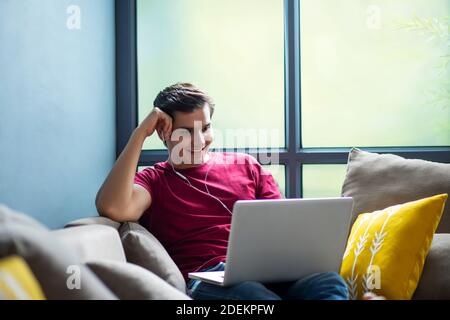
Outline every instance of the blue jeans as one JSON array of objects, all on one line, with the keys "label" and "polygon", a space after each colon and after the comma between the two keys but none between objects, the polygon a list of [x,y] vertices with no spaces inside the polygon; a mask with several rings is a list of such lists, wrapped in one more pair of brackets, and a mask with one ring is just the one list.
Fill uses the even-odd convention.
[{"label": "blue jeans", "polygon": [[[329,272],[325,273],[316,273],[295,281],[276,283],[263,284],[255,281],[245,281],[236,285],[227,287],[223,287],[192,279],[187,282],[188,295],[195,300],[345,300],[349,299],[349,294],[347,285],[340,275],[334,272]],[[201,271],[223,271],[225,267],[225,263],[221,262],[213,267],[204,269]]]}]

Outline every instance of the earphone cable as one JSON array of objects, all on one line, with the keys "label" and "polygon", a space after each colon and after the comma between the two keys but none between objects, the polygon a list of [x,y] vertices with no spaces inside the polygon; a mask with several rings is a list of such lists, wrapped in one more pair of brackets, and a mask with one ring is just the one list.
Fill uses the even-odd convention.
[{"label": "earphone cable", "polygon": [[[204,184],[207,194],[216,200],[232,215],[232,213],[226,205],[217,197],[211,194],[208,187],[206,182],[209,172],[211,169],[215,164],[216,159],[216,155],[214,153],[214,159],[213,163],[208,169],[205,175]],[[199,191],[202,191],[196,187],[192,185],[188,178],[177,171],[175,169],[169,158],[169,161],[168,161],[172,168],[173,172],[184,180],[193,188]]]}]

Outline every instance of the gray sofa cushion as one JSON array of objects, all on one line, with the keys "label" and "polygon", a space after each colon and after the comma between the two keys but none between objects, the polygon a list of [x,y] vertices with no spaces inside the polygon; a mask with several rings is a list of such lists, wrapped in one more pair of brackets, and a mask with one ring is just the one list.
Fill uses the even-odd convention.
[{"label": "gray sofa cushion", "polygon": [[[12,255],[17,255],[23,258],[29,266],[37,280],[38,280],[47,299],[55,300],[77,299],[81,300],[90,299],[116,299],[117,297],[85,266],[80,264],[76,256],[69,247],[64,246],[53,234],[48,231],[37,228],[27,225],[18,223],[14,224],[0,224],[0,258]],[[68,284],[72,283],[70,276],[75,273],[68,268],[72,266],[79,270],[81,289],[69,289]]]},{"label": "gray sofa cushion", "polygon": [[420,281],[415,293],[414,294],[413,299],[443,299],[450,300],[450,234],[440,234],[438,233],[434,235],[433,242],[427,257]]},{"label": "gray sofa cushion", "polygon": [[180,271],[161,243],[145,228],[137,223],[130,222],[126,222],[119,228],[119,232],[122,242],[127,260],[127,261],[140,266],[152,272],[176,288],[185,293],[186,291],[186,283]]},{"label": "gray sofa cushion", "polygon": [[412,299],[450,299],[450,234],[435,234],[430,250],[426,259],[422,275],[417,288]]},{"label": "gray sofa cushion", "polygon": [[121,224],[120,223],[106,217],[96,216],[92,217],[90,217],[84,218],[69,222],[69,223],[65,225],[65,228],[80,226],[91,225],[104,225],[109,226],[115,229],[119,229],[119,228]]},{"label": "gray sofa cushion", "polygon": [[125,262],[111,261],[91,261],[86,264],[121,300],[191,300],[191,298],[173,287],[151,272],[137,265]]},{"label": "gray sofa cushion", "polygon": [[[346,177],[342,189],[342,196],[354,197],[354,205],[351,222],[352,226],[359,213],[371,212],[402,203],[408,202],[443,193],[450,194],[450,164],[435,163],[430,161],[405,159],[396,155],[371,153],[354,148],[349,154]],[[447,205],[436,233],[450,233],[450,205]]]},{"label": "gray sofa cushion", "polygon": [[46,226],[37,221],[31,217],[21,212],[15,211],[4,205],[0,204],[0,225],[13,224],[19,224],[29,226],[35,229],[48,231],[48,229]]},{"label": "gray sofa cushion", "polygon": [[70,247],[73,251],[77,253],[80,262],[85,262],[93,260],[112,260],[125,262],[126,259],[122,244],[117,230],[107,225],[97,224],[93,224],[91,225],[85,225],[52,231],[52,234],[56,235],[66,246]]}]

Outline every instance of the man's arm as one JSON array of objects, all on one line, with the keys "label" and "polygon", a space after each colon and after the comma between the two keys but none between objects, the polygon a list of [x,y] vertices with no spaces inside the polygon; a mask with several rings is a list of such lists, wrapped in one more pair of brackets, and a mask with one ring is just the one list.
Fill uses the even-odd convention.
[{"label": "man's arm", "polygon": [[119,222],[130,221],[137,221],[145,211],[151,206],[152,200],[151,196],[146,189],[134,183],[135,172],[144,141],[157,130],[161,138],[163,134],[167,140],[172,128],[172,119],[158,108],[154,108],[147,118],[133,131],[128,143],[116,162],[113,168],[98,192],[96,198],[96,206],[99,214]]}]

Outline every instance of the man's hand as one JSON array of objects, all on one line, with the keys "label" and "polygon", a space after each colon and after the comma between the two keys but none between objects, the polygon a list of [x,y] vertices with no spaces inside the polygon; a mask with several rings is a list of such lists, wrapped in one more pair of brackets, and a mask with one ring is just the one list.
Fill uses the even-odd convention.
[{"label": "man's hand", "polygon": [[372,292],[367,292],[363,295],[362,300],[386,300],[386,298],[382,296],[379,296]]},{"label": "man's hand", "polygon": [[161,140],[169,140],[171,134],[173,121],[171,117],[160,109],[155,107],[150,113],[142,122],[137,129],[145,133],[145,137],[151,136],[156,129]]},{"label": "man's hand", "polygon": [[172,118],[167,114],[158,108],[154,108],[151,112],[133,132],[128,142],[96,196],[96,206],[99,214],[120,222],[129,221],[138,221],[142,214],[146,210],[151,206],[152,200],[150,193],[142,187],[134,184],[135,171],[138,164],[139,158],[145,138],[152,135],[156,129],[161,139],[169,140],[172,128]]}]

